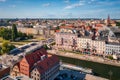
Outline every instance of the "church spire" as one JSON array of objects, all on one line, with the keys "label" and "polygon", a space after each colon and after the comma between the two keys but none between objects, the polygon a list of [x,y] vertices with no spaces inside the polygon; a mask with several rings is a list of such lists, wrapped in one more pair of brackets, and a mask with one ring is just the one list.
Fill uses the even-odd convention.
[{"label": "church spire", "polygon": [[111,22],[110,18],[110,15],[108,13],[107,24],[109,27],[110,25],[110,20]]}]

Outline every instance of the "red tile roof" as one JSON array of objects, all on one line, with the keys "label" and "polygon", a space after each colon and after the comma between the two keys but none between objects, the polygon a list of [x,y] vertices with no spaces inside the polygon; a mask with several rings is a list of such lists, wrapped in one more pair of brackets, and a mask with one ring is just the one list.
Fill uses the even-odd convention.
[{"label": "red tile roof", "polygon": [[7,73],[8,75],[10,71],[10,67],[7,68],[2,70],[0,70],[0,79],[6,75]]},{"label": "red tile roof", "polygon": [[60,28],[74,28],[74,26],[73,25],[70,25],[66,26],[60,26]]},{"label": "red tile roof", "polygon": [[30,67],[31,68],[34,64],[35,63],[40,60],[41,60],[41,56],[44,55],[48,56],[47,55],[47,53],[45,49],[43,48],[40,49],[32,53],[25,56],[25,58],[28,63]]},{"label": "red tile roof", "polygon": [[46,72],[47,70],[51,68],[57,63],[59,63],[59,60],[57,56],[55,55],[52,56],[47,58],[42,61],[38,62],[36,66],[36,67],[39,72],[40,74],[41,72],[41,74]]},{"label": "red tile roof", "polygon": [[55,30],[55,32],[59,32],[61,30]]},{"label": "red tile roof", "polygon": [[96,27],[103,27],[103,24],[96,24]]}]

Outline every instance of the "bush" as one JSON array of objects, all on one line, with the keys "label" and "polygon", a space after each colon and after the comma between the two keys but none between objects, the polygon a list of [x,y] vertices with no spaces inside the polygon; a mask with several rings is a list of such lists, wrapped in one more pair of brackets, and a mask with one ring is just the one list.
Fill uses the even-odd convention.
[{"label": "bush", "polygon": [[109,59],[113,60],[113,57],[112,56],[108,56]]}]

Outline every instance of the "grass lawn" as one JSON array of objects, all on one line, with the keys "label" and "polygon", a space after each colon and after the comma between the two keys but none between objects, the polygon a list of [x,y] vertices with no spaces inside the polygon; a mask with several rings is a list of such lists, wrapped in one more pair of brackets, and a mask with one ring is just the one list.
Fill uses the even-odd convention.
[{"label": "grass lawn", "polygon": [[[16,45],[23,45],[31,42],[33,41],[27,40],[23,40],[25,41],[14,42],[10,42],[11,44]],[[4,38],[0,37],[0,45],[2,45],[3,39]],[[7,40],[6,39],[6,41],[7,41]]]}]

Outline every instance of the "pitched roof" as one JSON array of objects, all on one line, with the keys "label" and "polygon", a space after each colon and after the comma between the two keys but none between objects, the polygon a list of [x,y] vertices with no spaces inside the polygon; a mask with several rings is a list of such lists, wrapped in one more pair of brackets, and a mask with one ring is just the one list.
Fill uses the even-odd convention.
[{"label": "pitched roof", "polygon": [[18,66],[19,70],[20,68],[20,64],[21,63],[17,62],[13,65],[13,69],[15,66]]},{"label": "pitched roof", "polygon": [[40,74],[47,72],[45,71],[51,68],[57,63],[59,62],[59,60],[57,56],[55,55],[52,56],[47,58],[42,61],[38,62],[36,65],[36,67]]},{"label": "pitched roof", "polygon": [[72,25],[69,25],[65,26],[60,26],[60,28],[74,28],[74,26]]},{"label": "pitched roof", "polygon": [[40,60],[41,60],[41,56],[44,55],[48,56],[47,55],[47,53],[45,49],[43,48],[39,48],[41,49],[37,50],[34,52],[25,56],[25,58],[28,63],[30,67],[31,68],[34,64],[35,63]]},{"label": "pitched roof", "polygon": [[10,72],[10,67],[8,67],[8,68],[0,70],[0,79]]}]

